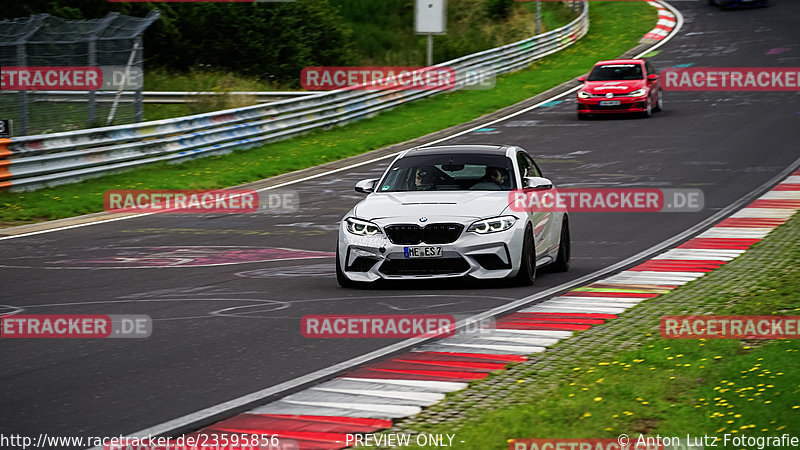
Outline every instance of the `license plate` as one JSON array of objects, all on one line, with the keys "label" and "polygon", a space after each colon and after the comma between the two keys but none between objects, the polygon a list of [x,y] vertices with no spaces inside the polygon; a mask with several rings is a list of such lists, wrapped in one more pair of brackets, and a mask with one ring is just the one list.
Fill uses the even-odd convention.
[{"label": "license plate", "polygon": [[413,247],[404,247],[404,254],[405,258],[433,258],[442,256],[442,246],[415,246]]},{"label": "license plate", "polygon": [[616,106],[621,104],[621,102],[617,100],[611,100],[607,101],[600,101],[599,104],[601,106]]}]

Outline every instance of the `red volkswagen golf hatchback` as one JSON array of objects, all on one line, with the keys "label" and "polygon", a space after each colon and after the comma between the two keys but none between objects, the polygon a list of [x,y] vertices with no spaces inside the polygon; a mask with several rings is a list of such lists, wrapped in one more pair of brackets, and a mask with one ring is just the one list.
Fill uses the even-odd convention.
[{"label": "red volkswagen golf hatchback", "polygon": [[583,85],[577,93],[578,119],[584,119],[593,114],[609,114],[632,113],[647,117],[663,108],[662,91],[659,81],[659,77],[649,62],[641,59],[617,60],[601,61],[597,63],[587,77],[577,78]]}]

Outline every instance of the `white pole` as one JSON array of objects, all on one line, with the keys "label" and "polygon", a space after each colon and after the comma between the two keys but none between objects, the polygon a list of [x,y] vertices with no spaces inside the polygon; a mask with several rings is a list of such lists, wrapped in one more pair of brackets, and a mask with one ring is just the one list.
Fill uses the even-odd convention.
[{"label": "white pole", "polygon": [[427,66],[429,67],[433,65],[433,35],[428,33],[427,38]]},{"label": "white pole", "polygon": [[535,34],[538,34],[537,35],[541,33],[541,2],[542,1],[538,0],[536,2],[536,21]]}]

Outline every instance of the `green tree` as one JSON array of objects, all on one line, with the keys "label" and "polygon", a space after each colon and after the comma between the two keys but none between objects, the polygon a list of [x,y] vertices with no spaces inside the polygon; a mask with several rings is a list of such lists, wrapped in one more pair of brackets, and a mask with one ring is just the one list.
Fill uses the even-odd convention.
[{"label": "green tree", "polygon": [[503,20],[508,18],[511,12],[513,5],[513,0],[487,0],[485,4],[486,11],[489,18],[496,20]]},{"label": "green tree", "polygon": [[161,12],[161,19],[152,25],[145,34],[145,67],[155,65],[183,71],[200,64],[298,86],[300,72],[304,66],[351,64],[356,60],[351,37],[352,31],[328,0],[298,0],[294,2],[269,3],[122,3],[93,0],[72,0],[68,7],[53,0],[28,0],[13,3],[0,12],[0,18],[13,18],[45,13],[68,19],[98,19],[113,11],[128,15],[142,17],[155,7]]}]

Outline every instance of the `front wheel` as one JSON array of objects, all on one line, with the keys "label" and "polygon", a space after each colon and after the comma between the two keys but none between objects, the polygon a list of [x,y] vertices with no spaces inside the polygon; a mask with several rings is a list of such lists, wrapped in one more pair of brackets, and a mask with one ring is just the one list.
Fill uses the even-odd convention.
[{"label": "front wheel", "polygon": [[644,112],[640,113],[642,118],[650,118],[652,115],[653,110],[651,102],[649,96],[648,97],[646,101],[646,109]]},{"label": "front wheel", "polygon": [[336,260],[336,278],[339,285],[344,288],[356,288],[361,287],[362,283],[357,282],[349,279],[344,273],[341,267],[340,261],[340,257],[337,243]]},{"label": "front wheel", "polygon": [[535,247],[533,239],[532,229],[529,224],[525,230],[525,234],[520,262],[520,267],[518,272],[514,279],[515,284],[521,286],[528,286],[533,285],[536,274],[536,256]]}]

